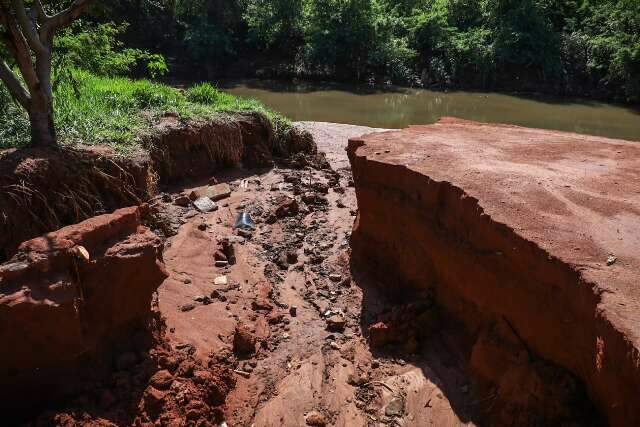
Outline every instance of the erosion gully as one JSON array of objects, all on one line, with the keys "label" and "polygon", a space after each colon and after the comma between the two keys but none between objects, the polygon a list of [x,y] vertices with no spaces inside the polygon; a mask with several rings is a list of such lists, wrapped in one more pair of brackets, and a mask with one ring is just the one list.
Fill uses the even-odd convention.
[{"label": "erosion gully", "polygon": [[[172,198],[157,199],[179,231],[167,241],[163,259],[170,275],[159,291],[159,309],[166,319],[169,342],[176,348],[193,354],[199,359],[232,367],[237,384],[228,396],[223,411],[227,426],[377,426],[474,425],[480,405],[488,403],[472,396],[462,352],[443,330],[421,339],[424,320],[430,310],[428,296],[390,301],[379,293],[376,278],[350,271],[349,239],[357,207],[348,160],[344,150],[347,139],[373,130],[356,126],[334,126],[330,132],[320,124],[307,124],[321,150],[326,153],[331,169],[290,169],[279,167],[264,171],[238,170],[215,176],[219,182],[231,183],[231,196],[219,202],[219,210],[205,214],[167,202],[192,191],[192,187],[171,188]],[[383,352],[371,348],[364,331],[383,316],[402,323],[407,344]],[[239,237],[233,227],[238,214],[247,211],[258,225],[250,236]]]}]

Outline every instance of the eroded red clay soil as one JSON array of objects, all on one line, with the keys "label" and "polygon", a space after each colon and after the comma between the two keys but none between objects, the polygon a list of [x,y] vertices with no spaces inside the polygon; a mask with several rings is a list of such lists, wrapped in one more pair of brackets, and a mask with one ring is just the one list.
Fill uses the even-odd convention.
[{"label": "eroded red clay soil", "polygon": [[[629,279],[637,282],[638,194],[637,167],[620,159],[640,158],[637,148],[614,141],[529,130],[447,122],[428,128],[412,128],[407,134],[377,133],[363,140],[356,137],[376,129],[323,123],[303,123],[327,157],[330,167],[306,166],[303,161],[291,161],[269,170],[238,169],[215,175],[215,181],[230,184],[231,196],[218,200],[218,210],[203,214],[192,207],[188,196],[201,194],[210,179],[174,188],[152,200],[141,212],[152,214],[157,233],[166,237],[162,259],[167,277],[158,289],[157,311],[164,320],[154,319],[153,339],[144,347],[114,352],[110,377],[93,383],[44,414],[27,416],[30,425],[323,426],[598,425],[600,421],[584,390],[615,426],[635,414],[631,402],[638,392],[634,317],[637,300]],[[245,211],[257,223],[254,232],[239,232],[234,226],[238,213]],[[355,182],[345,150],[350,137]],[[591,140],[598,142],[590,151],[578,150]],[[581,170],[599,178],[592,181],[581,177]],[[609,254],[618,257],[607,267]]]},{"label": "eroded red clay soil", "polygon": [[[640,389],[640,317],[640,174],[640,146],[636,143],[556,132],[446,119],[432,126],[420,126],[353,139],[349,146],[360,211],[352,239],[353,255],[359,265],[399,279],[398,286],[411,286],[433,292],[437,301],[451,317],[463,323],[476,341],[470,357],[474,372],[497,387],[498,401],[515,408],[527,406],[527,400],[540,402],[552,412],[542,411],[547,420],[573,419],[550,402],[571,399],[567,379],[549,381],[548,369],[541,370],[539,363],[546,360],[576,375],[611,425],[626,426],[640,418],[637,394]],[[532,396],[527,397],[526,388],[533,388]],[[525,345],[518,351],[518,341]]]}]

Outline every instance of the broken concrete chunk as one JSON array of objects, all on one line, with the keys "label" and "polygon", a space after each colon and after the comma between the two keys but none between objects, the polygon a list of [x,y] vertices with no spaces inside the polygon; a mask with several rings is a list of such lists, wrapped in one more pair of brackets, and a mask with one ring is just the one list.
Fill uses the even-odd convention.
[{"label": "broken concrete chunk", "polygon": [[205,213],[209,212],[216,211],[218,208],[217,204],[207,197],[203,197],[196,199],[194,202],[195,207],[201,212]]},{"label": "broken concrete chunk", "polygon": [[231,189],[228,183],[217,184],[209,187],[209,196],[212,200],[217,201],[226,198],[230,197],[231,193]]},{"label": "broken concrete chunk", "polygon": [[195,189],[188,195],[191,200],[196,200],[200,198],[206,197],[210,199],[215,202],[229,197],[231,194],[231,189],[228,183],[222,183],[218,184],[206,186]]},{"label": "broken concrete chunk", "polygon": [[223,286],[227,285],[228,281],[227,276],[225,275],[221,276],[219,276],[214,279],[214,284],[216,285]]}]

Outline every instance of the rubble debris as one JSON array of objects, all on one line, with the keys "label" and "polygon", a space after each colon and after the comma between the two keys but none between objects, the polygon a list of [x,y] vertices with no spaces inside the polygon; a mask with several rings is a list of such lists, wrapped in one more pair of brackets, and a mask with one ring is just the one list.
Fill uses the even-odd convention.
[{"label": "rubble debris", "polygon": [[218,208],[217,204],[207,197],[200,197],[193,202],[194,206],[201,212],[206,213],[214,211],[216,211]]},{"label": "rubble debris", "polygon": [[214,279],[214,284],[217,286],[226,286],[228,282],[228,279],[226,275],[221,275],[223,276],[219,276]]},{"label": "rubble debris", "polygon": [[233,338],[233,350],[235,354],[242,356],[246,356],[255,353],[256,349],[256,338],[247,324],[239,323],[236,327]]},{"label": "rubble debris", "polygon": [[385,415],[391,417],[402,417],[404,413],[405,409],[404,407],[405,403],[404,404],[404,399],[400,397],[396,397],[387,404],[385,408]]},{"label": "rubble debris", "polygon": [[228,183],[224,183],[219,184],[211,185],[195,189],[189,194],[189,198],[194,201],[201,198],[208,198],[215,202],[230,197],[232,191]]},{"label": "rubble debris", "polygon": [[321,427],[323,427],[327,425],[326,417],[324,415],[317,411],[310,411],[305,418],[305,421],[308,426]]},{"label": "rubble debris", "polygon": [[331,332],[343,332],[346,326],[346,322],[344,316],[340,314],[333,314],[326,319],[327,330]]}]

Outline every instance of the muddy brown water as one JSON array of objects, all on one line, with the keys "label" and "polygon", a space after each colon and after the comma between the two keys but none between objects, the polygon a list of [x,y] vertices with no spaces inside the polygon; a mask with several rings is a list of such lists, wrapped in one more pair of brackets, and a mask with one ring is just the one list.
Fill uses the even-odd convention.
[{"label": "muddy brown water", "polygon": [[543,98],[533,98],[495,93],[451,92],[438,92],[420,89],[393,88],[385,90],[370,90],[353,86],[310,83],[295,84],[272,81],[245,80],[232,82],[223,82],[219,85],[226,91],[235,95],[256,98],[271,108],[282,113],[295,121],[319,121],[350,124],[382,128],[402,128],[412,124],[431,124],[445,115],[484,122],[504,123],[530,127],[565,131],[631,140],[640,141],[640,110],[632,108],[585,100],[567,100]]}]

